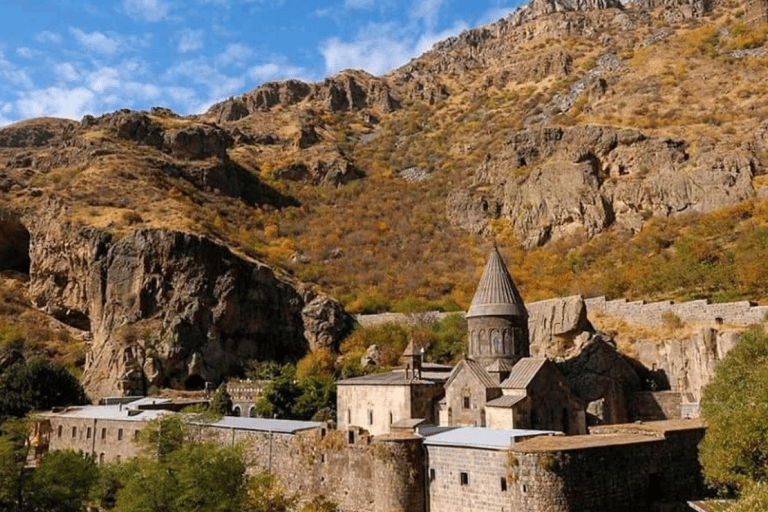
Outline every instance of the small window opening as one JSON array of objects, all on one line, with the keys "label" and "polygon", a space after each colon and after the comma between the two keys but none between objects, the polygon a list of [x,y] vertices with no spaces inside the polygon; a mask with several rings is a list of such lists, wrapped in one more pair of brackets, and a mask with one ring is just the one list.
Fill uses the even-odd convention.
[{"label": "small window opening", "polygon": [[77,435],[77,428],[78,427],[74,426],[72,428],[72,438],[75,438]]},{"label": "small window opening", "polygon": [[372,410],[368,410],[368,425],[373,425],[373,412]]},{"label": "small window opening", "polygon": [[507,491],[507,481],[505,477],[501,477],[500,481],[501,491],[503,492]]},{"label": "small window opening", "polygon": [[434,468],[430,468],[429,473],[429,477],[430,481],[434,481],[436,477],[436,472]]},{"label": "small window opening", "polygon": [[326,436],[326,430],[325,428],[321,428],[320,433],[320,437],[323,438]]},{"label": "small window opening", "polygon": [[103,464],[104,462],[105,453],[101,453],[99,457],[99,464]]},{"label": "small window opening", "polygon": [[118,441],[121,441],[123,438],[123,430],[122,428],[118,430],[118,434],[117,437]]},{"label": "small window opening", "polygon": [[354,432],[350,430],[348,433],[348,440],[349,444],[354,444]]},{"label": "small window opening", "polygon": [[469,409],[470,407],[470,397],[468,396],[464,396],[463,399],[463,408],[465,409]]},{"label": "small window opening", "polygon": [[106,439],[107,428],[102,428],[101,435],[101,439],[104,440]]},{"label": "small window opening", "polygon": [[86,439],[90,439],[91,437],[91,427],[87,427],[86,435]]},{"label": "small window opening", "polygon": [[466,472],[460,472],[460,483],[463,487],[464,486],[468,485],[468,473]]},{"label": "small window opening", "polygon": [[527,485],[523,484],[522,488],[522,492],[525,493],[527,492]]},{"label": "small window opening", "polygon": [[63,429],[63,428],[60,424],[58,427],[58,437],[60,438],[62,437]]},{"label": "small window opening", "polygon": [[135,430],[134,433],[134,441],[137,441],[140,437],[140,430]]},{"label": "small window opening", "polygon": [[391,425],[393,422],[393,413],[391,412],[389,412],[389,424]]},{"label": "small window opening", "polygon": [[351,424],[351,410],[349,409],[347,409],[347,423],[348,425]]},{"label": "small window opening", "polygon": [[320,457],[320,461],[321,463],[325,463],[326,461],[326,456],[323,452]]}]

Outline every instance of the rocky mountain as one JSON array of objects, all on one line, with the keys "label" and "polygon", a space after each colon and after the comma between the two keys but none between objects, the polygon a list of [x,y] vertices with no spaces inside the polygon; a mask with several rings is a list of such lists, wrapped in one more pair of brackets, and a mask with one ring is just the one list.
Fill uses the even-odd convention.
[{"label": "rocky mountain", "polygon": [[[335,351],[352,324],[346,312],[467,307],[491,236],[498,242],[527,301],[574,293],[674,298],[709,296],[767,298],[768,268],[760,263],[768,215],[764,205],[768,148],[765,29],[741,2],[688,0],[617,2],[605,0],[535,0],[508,17],[441,42],[406,65],[380,77],[349,69],[316,84],[293,80],[263,84],[243,95],[220,102],[198,116],[180,116],[160,107],[147,112],[121,111],[79,121],[34,118],[0,130],[0,291],[19,305],[6,311],[43,311],[69,338],[83,340],[85,382],[92,394],[135,393],[153,386],[191,387],[239,373],[248,358],[295,360],[312,347]],[[32,332],[40,316],[7,313],[0,320]]]}]

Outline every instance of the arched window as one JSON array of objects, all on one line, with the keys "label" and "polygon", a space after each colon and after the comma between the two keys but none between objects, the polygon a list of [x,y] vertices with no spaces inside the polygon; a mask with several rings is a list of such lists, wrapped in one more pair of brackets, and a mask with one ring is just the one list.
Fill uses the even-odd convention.
[{"label": "arched window", "polygon": [[240,406],[235,406],[233,409],[233,416],[239,417],[240,415],[241,417],[241,410]]}]

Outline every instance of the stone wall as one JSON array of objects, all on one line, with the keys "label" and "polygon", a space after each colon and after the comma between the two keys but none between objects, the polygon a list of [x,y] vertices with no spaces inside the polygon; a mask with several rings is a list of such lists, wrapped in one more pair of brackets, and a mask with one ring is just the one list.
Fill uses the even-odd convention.
[{"label": "stone wall", "polygon": [[678,503],[700,496],[703,489],[697,447],[703,435],[703,428],[660,436],[621,434],[588,437],[601,438],[605,441],[579,446],[585,436],[564,439],[574,445],[547,450],[528,449],[525,442],[513,447],[512,451],[515,461],[512,492],[512,498],[518,510],[529,512],[646,512],[652,503]]},{"label": "stone wall", "polygon": [[674,391],[661,391],[657,392],[640,392],[632,394],[628,398],[629,421],[652,421],[679,418],[683,418],[682,409],[682,393]]},{"label": "stone wall", "polygon": [[[280,478],[289,492],[298,492],[303,500],[322,495],[339,504],[342,512],[423,512],[425,504],[422,438],[410,435],[397,437],[380,436],[375,439],[362,429],[353,428],[346,431],[332,430],[322,427],[293,434],[251,430],[210,425],[187,425],[188,435],[195,440],[214,442],[222,446],[242,445],[246,447],[248,464],[251,471],[268,470]],[[72,449],[94,454],[98,463],[125,461],[140,455],[141,448],[135,441],[138,432],[146,425],[146,421],[61,417],[49,416],[50,425],[49,450]]]},{"label": "stone wall", "polygon": [[[498,511],[508,512],[513,510],[510,490],[512,485],[507,475],[508,450],[473,449],[451,446],[427,445],[427,475],[429,494],[429,512]],[[466,479],[462,481],[462,474],[466,474]]]},{"label": "stone wall", "polygon": [[678,303],[667,301],[648,303],[641,301],[630,302],[625,299],[608,300],[604,297],[597,297],[584,300],[589,316],[597,314],[619,318],[631,324],[650,326],[657,326],[663,324],[665,314],[672,314],[679,318],[683,323],[714,327],[722,325],[745,326],[762,323],[766,318],[768,311],[768,306],[760,306],[748,301],[744,301],[729,303],[712,303],[708,300],[700,300]]},{"label": "stone wall", "polygon": [[340,431],[354,425],[355,426],[364,428],[373,435],[380,435],[389,432],[391,424],[405,418],[411,418],[410,390],[408,384],[398,386],[374,385],[342,385],[337,388],[337,417]]},{"label": "stone wall", "polygon": [[134,441],[139,431],[145,426],[145,422],[141,421],[99,419],[87,418],[70,418],[51,418],[51,429],[49,443],[49,450],[59,450],[66,449],[81,450],[87,454],[93,454],[99,463],[121,461],[125,461],[138,455],[141,449]]}]

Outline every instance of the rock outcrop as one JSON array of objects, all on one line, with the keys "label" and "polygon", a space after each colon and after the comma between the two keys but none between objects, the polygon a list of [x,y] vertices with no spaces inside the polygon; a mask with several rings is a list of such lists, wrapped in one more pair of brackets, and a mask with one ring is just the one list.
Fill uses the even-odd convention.
[{"label": "rock outcrop", "polygon": [[245,360],[252,359],[290,360],[301,356],[310,348],[338,349],[339,340],[349,332],[351,320],[336,301],[313,292],[258,262],[232,253],[229,249],[200,236],[165,230],[137,230],[115,240],[106,232],[90,228],[78,229],[53,217],[30,224],[31,244],[30,292],[37,307],[70,325],[92,333],[92,342],[88,350],[84,378],[85,386],[91,397],[119,394],[145,393],[149,387],[196,387],[205,382],[218,382],[225,377],[241,373]]},{"label": "rock outcrop", "polygon": [[548,357],[552,358],[561,356],[566,348],[572,346],[576,338],[584,333],[590,333],[595,332],[587,317],[587,311],[582,296],[570,296],[572,297],[558,298],[530,303],[525,306],[528,312],[528,325],[531,357]]},{"label": "rock outcrop", "polygon": [[619,352],[610,337],[602,333],[592,336],[587,334],[581,337],[578,344],[558,363],[558,367],[570,384],[572,391],[596,418],[588,419],[588,423],[621,423],[628,420],[627,399],[630,395],[642,390],[642,382],[636,371]]},{"label": "rock outcrop", "polygon": [[485,232],[489,220],[501,217],[509,219],[517,235],[528,248],[574,236],[593,236],[616,224],[632,231],[638,231],[646,220],[654,216],[667,216],[685,212],[706,213],[753,197],[755,193],[752,184],[755,164],[751,152],[742,148],[704,148],[691,155],[687,142],[648,137],[638,131],[596,126],[582,126],[570,128],[545,128],[518,132],[508,140],[503,151],[485,161],[475,172],[473,188],[453,191],[447,200],[447,213],[452,223],[474,232]]},{"label": "rock outcrop", "polygon": [[344,157],[338,157],[329,161],[321,160],[317,160],[310,166],[304,163],[299,162],[290,164],[284,168],[276,170],[273,174],[275,178],[286,180],[310,183],[315,185],[339,186],[349,182],[363,178],[365,175]]},{"label": "rock outcrop", "polygon": [[232,98],[214,105],[205,113],[219,123],[236,121],[256,112],[266,112],[278,105],[287,106],[295,105],[303,101],[318,101],[325,110],[333,112],[362,110],[372,106],[388,113],[399,108],[399,102],[393,89],[385,79],[379,78],[359,70],[345,70],[320,82],[312,84],[293,79],[280,82],[271,82],[263,84],[253,91],[236,98]]}]

